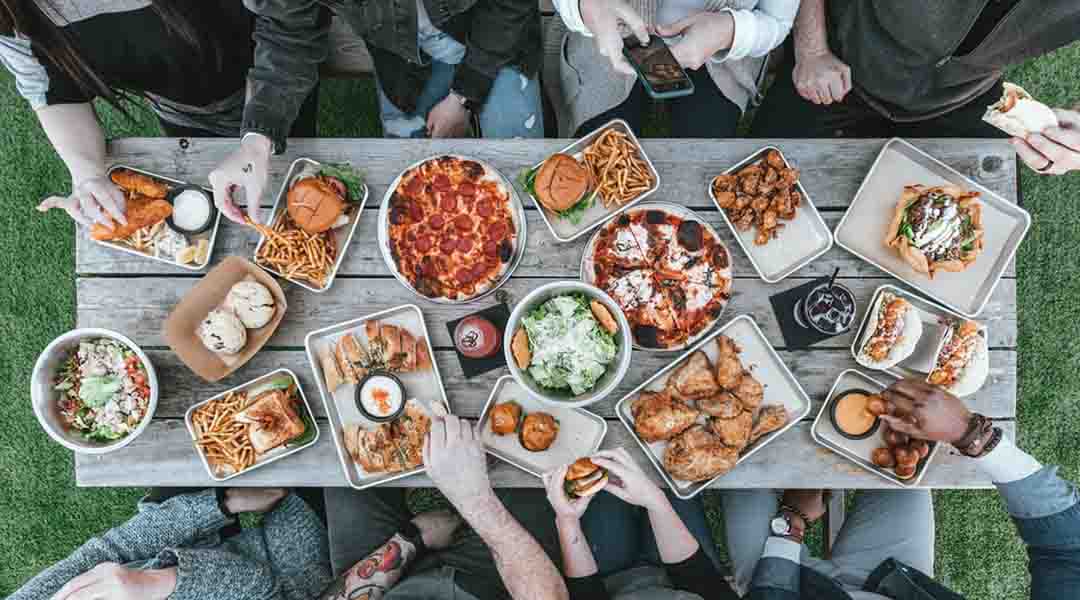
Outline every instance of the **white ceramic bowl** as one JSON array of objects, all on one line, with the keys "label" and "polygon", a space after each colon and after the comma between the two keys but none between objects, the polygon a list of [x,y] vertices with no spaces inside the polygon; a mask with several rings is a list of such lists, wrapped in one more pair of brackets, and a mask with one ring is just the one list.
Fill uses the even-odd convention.
[{"label": "white ceramic bowl", "polygon": [[[581,408],[597,402],[612,392],[626,375],[630,367],[632,348],[632,341],[630,325],[618,304],[607,294],[595,286],[576,281],[558,281],[541,286],[530,293],[514,307],[504,332],[503,348],[509,370],[514,379],[533,397],[554,406]],[[591,391],[580,395],[574,395],[568,390],[556,390],[542,387],[525,371],[517,367],[511,351],[512,338],[526,315],[542,303],[554,297],[578,292],[591,300],[600,300],[616,318],[619,330],[616,335],[619,348],[613,362]]]},{"label": "white ceramic bowl", "polygon": [[[130,443],[144,431],[152,420],[158,402],[159,386],[154,368],[145,353],[131,340],[120,334],[106,329],[92,328],[82,328],[66,332],[50,343],[39,356],[33,370],[31,382],[31,399],[34,412],[42,427],[56,442],[73,451],[86,454],[105,454],[122,448]],[[146,413],[136,429],[123,438],[107,443],[97,442],[85,439],[79,434],[67,431],[60,416],[56,403],[59,393],[53,389],[53,380],[62,363],[70,353],[76,350],[79,343],[84,340],[103,337],[115,340],[131,349],[139,358],[146,369],[150,391],[149,402]]]}]

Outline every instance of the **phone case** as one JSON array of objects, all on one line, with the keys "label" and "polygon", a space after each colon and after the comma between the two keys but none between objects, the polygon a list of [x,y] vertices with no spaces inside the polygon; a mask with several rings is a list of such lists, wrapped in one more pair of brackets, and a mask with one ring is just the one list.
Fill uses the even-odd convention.
[{"label": "phone case", "polygon": [[637,74],[639,80],[643,85],[646,91],[650,97],[659,100],[669,99],[691,95],[695,92],[695,87],[693,81],[686,72],[685,69],[680,68],[687,77],[689,88],[667,91],[658,91],[653,88],[639,66],[630,56],[624,47],[623,53]]}]

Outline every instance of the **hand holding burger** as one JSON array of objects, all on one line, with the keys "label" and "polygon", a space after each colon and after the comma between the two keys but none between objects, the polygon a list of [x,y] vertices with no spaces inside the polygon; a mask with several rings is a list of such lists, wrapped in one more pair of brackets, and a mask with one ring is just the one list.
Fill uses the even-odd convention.
[{"label": "hand holding burger", "polygon": [[548,498],[558,518],[577,520],[584,514],[592,498],[608,484],[608,473],[586,457],[579,459],[573,463],[559,467],[544,475],[544,480]]},{"label": "hand holding burger", "polygon": [[626,502],[646,509],[650,511],[661,509],[669,504],[667,498],[663,492],[645,472],[638,465],[624,448],[619,448],[614,450],[604,450],[595,454],[591,459],[597,466],[608,471],[612,477],[605,489],[612,494]]}]

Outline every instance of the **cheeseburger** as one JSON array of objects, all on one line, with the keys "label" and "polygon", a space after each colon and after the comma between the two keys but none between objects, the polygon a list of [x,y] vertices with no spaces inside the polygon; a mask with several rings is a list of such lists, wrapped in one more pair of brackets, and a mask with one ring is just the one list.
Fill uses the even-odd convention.
[{"label": "cheeseburger", "polygon": [[287,210],[290,217],[301,229],[310,234],[322,233],[334,227],[343,215],[347,206],[347,188],[339,178],[322,175],[300,178],[290,189],[287,196]]},{"label": "cheeseburger", "polygon": [[588,457],[579,459],[569,466],[564,481],[564,490],[569,498],[581,498],[591,496],[602,490],[608,482],[609,476],[606,471],[593,463]]},{"label": "cheeseburger", "polygon": [[592,177],[589,170],[572,156],[560,153],[556,153],[547,159],[538,170],[533,185],[537,200],[548,209],[560,213],[568,210],[576,205],[590,189]]}]

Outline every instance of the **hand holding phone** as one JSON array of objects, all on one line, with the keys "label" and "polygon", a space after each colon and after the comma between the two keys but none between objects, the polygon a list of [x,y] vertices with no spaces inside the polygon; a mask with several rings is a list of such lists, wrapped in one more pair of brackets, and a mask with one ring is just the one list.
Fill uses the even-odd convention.
[{"label": "hand holding phone", "polygon": [[623,53],[631,63],[649,95],[656,99],[666,99],[689,95],[694,92],[694,85],[663,39],[656,35],[649,37],[649,43],[644,45],[635,37],[625,38]]}]

